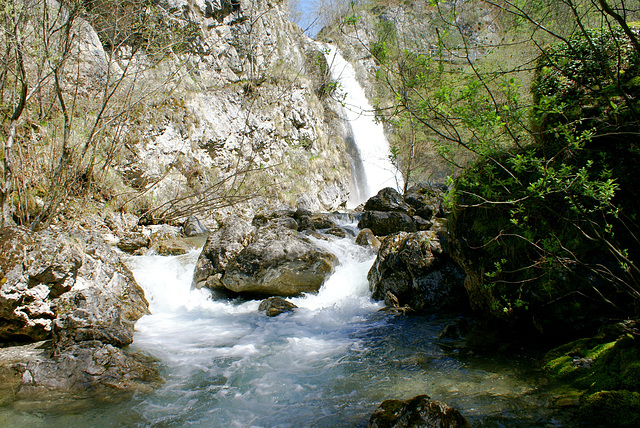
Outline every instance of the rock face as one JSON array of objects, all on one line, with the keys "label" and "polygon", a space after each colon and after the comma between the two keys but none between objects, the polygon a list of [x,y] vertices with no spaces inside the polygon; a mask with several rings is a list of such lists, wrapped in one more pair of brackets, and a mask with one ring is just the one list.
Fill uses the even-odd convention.
[{"label": "rock face", "polygon": [[257,226],[250,225],[237,218],[227,220],[221,229],[215,232],[209,237],[196,266],[194,281],[197,287],[206,287],[223,294],[230,292],[234,294],[256,295],[292,296],[305,292],[316,292],[332,272],[336,259],[334,255],[318,248],[305,236],[297,232],[297,222],[292,217],[284,216],[271,219],[259,217],[254,222]]},{"label": "rock face", "polygon": [[377,257],[367,276],[372,292],[372,297],[377,300],[384,300],[388,307],[406,307],[417,311],[465,308],[463,275],[444,253],[440,240],[435,230],[412,233],[402,232],[388,236],[383,240]]},{"label": "rock face", "polygon": [[470,427],[469,422],[455,409],[441,402],[432,399],[426,395],[420,395],[406,401],[396,400],[385,400],[372,415],[369,421],[368,428],[429,428],[433,427],[446,428],[466,428]]},{"label": "rock face", "polygon": [[383,189],[367,201],[358,226],[363,229],[358,238],[358,242],[375,244],[376,236],[386,236],[381,242],[376,259],[367,276],[374,300],[384,300],[388,308],[405,311],[430,311],[462,309],[468,307],[463,285],[464,275],[447,253],[448,235],[441,205],[442,190],[426,185],[418,185],[409,189],[404,196],[391,188]]},{"label": "rock face", "polygon": [[[48,354],[10,364],[11,368],[21,375],[21,390],[42,389],[78,390],[108,388],[127,388],[135,384],[158,380],[157,372],[149,366],[148,358],[133,354],[123,349],[133,341],[134,322],[149,312],[144,293],[118,255],[99,238],[78,230],[68,233],[50,231],[34,234],[22,229],[13,227],[0,229],[3,257],[1,265],[2,287],[0,291],[0,337],[5,341],[53,339]],[[0,365],[4,361],[0,354]]]},{"label": "rock face", "polygon": [[[266,0],[211,1],[172,0],[164,10],[163,20],[178,22],[198,29],[199,35],[190,51],[184,54],[185,77],[176,92],[177,98],[160,101],[153,111],[144,113],[138,120],[143,126],[135,130],[136,136],[127,160],[117,171],[136,189],[146,189],[154,204],[162,205],[177,196],[224,194],[234,181],[243,183],[253,189],[266,189],[258,192],[273,202],[281,201],[293,206],[301,197],[306,207],[313,210],[334,210],[347,201],[351,184],[351,170],[340,119],[334,112],[342,107],[321,91],[327,62],[315,44],[290,22],[287,2]],[[173,206],[183,216],[189,204],[206,198],[192,196]],[[233,173],[246,170],[253,171],[246,179],[234,178]],[[180,65],[171,63],[160,66],[171,72]]]}]

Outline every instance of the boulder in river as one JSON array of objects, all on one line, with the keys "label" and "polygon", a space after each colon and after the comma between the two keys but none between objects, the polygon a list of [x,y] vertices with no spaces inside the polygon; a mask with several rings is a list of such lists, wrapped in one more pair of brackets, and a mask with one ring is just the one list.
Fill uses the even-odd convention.
[{"label": "boulder in river", "polygon": [[230,293],[251,296],[255,295],[280,296],[293,296],[306,292],[316,292],[333,271],[337,259],[334,255],[314,245],[308,237],[290,228],[289,224],[280,217],[272,219],[260,219],[254,227],[239,219],[235,219],[210,236],[197,263],[193,282],[199,287],[207,287],[224,295]]},{"label": "boulder in river", "polygon": [[402,231],[415,232],[417,229],[416,225],[412,217],[405,213],[401,212],[371,211],[366,211],[362,214],[358,226],[361,229],[369,228],[376,236],[385,236]]},{"label": "boulder in river", "polygon": [[272,296],[267,299],[263,300],[260,304],[258,310],[266,312],[266,316],[273,317],[279,315],[286,312],[291,312],[298,307],[294,304],[278,296]]},{"label": "boulder in river", "polygon": [[0,370],[15,373],[14,379],[21,378],[16,388],[19,392],[41,389],[66,391],[71,390],[126,388],[149,381],[158,382],[159,377],[148,358],[122,349],[132,342],[135,321],[150,311],[144,293],[118,254],[100,238],[78,229],[67,232],[50,230],[38,233],[15,227],[0,229],[3,257],[0,267],[1,272],[0,307],[2,312],[0,330],[3,341],[38,341],[44,339],[53,339],[40,344],[41,353],[21,347],[0,348]]},{"label": "boulder in river", "polygon": [[460,412],[444,403],[432,399],[426,395],[420,395],[406,401],[396,400],[385,400],[372,415],[369,420],[368,428],[427,428],[431,427],[450,428],[466,428],[470,427],[469,422],[464,418]]},{"label": "boulder in river", "polygon": [[364,211],[400,212],[404,213],[412,216],[414,210],[410,205],[406,203],[402,195],[392,188],[382,188],[377,194],[372,197],[364,204]]},{"label": "boulder in river", "polygon": [[393,307],[407,307],[417,311],[449,309],[456,309],[466,304],[464,293],[462,274],[443,251],[440,239],[435,231],[422,231],[413,233],[401,232],[388,236],[383,240],[376,259],[367,276],[374,299],[384,300],[387,305]]}]

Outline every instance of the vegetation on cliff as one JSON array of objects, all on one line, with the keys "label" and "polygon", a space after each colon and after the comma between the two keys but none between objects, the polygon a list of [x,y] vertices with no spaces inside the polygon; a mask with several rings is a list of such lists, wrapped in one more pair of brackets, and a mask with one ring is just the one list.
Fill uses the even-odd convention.
[{"label": "vegetation on cliff", "polygon": [[626,1],[587,2],[579,0],[540,2],[503,2],[469,1],[414,3],[371,1],[352,8],[341,29],[345,40],[357,40],[376,61],[380,115],[391,126],[396,142],[394,155],[408,183],[439,178],[432,167],[423,165],[436,151],[449,165],[450,186],[449,201],[453,210],[451,225],[455,255],[467,274],[466,286],[472,305],[486,316],[547,333],[565,333],[599,325],[601,318],[635,316],[640,298],[637,228],[638,196],[634,180],[639,151],[640,36],[631,19],[640,15],[640,9]]}]

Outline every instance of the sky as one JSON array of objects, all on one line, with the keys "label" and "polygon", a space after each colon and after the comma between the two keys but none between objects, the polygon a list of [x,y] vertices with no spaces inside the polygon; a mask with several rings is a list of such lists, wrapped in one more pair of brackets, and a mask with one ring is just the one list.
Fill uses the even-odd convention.
[{"label": "sky", "polygon": [[295,7],[300,13],[300,18],[294,20],[310,37],[314,37],[321,28],[321,26],[317,24],[313,25],[313,21],[316,17],[314,13],[316,2],[316,0],[289,0],[292,11]]}]

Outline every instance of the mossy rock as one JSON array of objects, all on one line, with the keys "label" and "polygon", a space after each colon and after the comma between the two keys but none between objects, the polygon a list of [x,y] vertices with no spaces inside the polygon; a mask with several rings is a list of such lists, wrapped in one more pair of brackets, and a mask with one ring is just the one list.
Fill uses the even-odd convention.
[{"label": "mossy rock", "polygon": [[575,388],[591,393],[604,390],[626,389],[640,392],[640,344],[637,338],[624,334],[612,340],[610,336],[605,335],[593,338],[581,339],[559,347],[547,354],[547,361],[545,369],[553,379],[564,383],[568,383]]},{"label": "mossy rock", "polygon": [[640,393],[626,390],[618,390],[616,391],[602,391],[583,397],[579,412],[579,418],[590,426],[607,427],[636,427],[640,426]]}]

